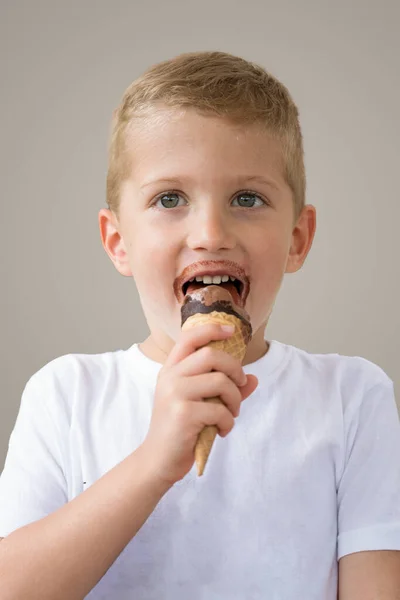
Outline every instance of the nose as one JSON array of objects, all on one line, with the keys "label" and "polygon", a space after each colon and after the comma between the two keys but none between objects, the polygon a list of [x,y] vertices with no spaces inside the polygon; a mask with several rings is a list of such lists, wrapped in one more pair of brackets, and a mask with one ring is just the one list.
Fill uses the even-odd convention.
[{"label": "nose", "polygon": [[206,207],[194,214],[190,224],[190,228],[187,240],[187,244],[191,249],[198,250],[205,250],[211,253],[226,249],[231,249],[235,247],[235,239],[229,216],[225,213],[215,204],[210,202]]}]

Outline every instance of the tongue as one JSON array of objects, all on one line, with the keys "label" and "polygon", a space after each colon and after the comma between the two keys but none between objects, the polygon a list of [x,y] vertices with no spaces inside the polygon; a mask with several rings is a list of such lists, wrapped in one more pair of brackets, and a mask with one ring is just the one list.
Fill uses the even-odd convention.
[{"label": "tongue", "polygon": [[[241,300],[239,294],[235,285],[231,282],[224,283],[218,284],[220,288],[221,287],[229,291],[231,295],[234,302],[240,306]],[[186,294],[193,293],[191,292],[207,286],[204,283],[198,282],[190,283],[187,289]]]}]

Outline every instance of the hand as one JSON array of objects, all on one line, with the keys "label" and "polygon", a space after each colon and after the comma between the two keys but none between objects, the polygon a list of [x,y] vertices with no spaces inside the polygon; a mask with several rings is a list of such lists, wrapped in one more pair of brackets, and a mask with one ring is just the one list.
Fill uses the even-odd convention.
[{"label": "hand", "polygon": [[[217,426],[220,437],[225,437],[234,427],[234,418],[239,415],[241,402],[256,389],[259,380],[253,375],[245,375],[240,361],[223,351],[206,346],[210,341],[226,339],[233,334],[223,330],[219,324],[208,324],[195,327],[182,332],[180,337],[159,373],[155,394],[153,410],[149,431],[142,446],[147,458],[156,470],[157,475],[164,483],[171,485],[183,478],[191,469],[195,460],[194,451],[198,436],[204,427],[210,425]],[[222,405],[202,401],[212,397],[220,397]]]}]

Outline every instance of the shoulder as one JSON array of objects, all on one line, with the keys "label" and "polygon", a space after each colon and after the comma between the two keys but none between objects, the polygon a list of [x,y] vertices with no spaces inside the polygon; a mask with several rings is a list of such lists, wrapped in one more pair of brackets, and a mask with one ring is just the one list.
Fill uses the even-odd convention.
[{"label": "shoulder", "polygon": [[312,379],[319,381],[330,386],[335,385],[339,393],[351,393],[352,391],[365,392],[371,389],[375,386],[389,386],[393,385],[393,381],[383,369],[377,364],[361,356],[353,356],[334,353],[313,353],[294,346],[290,346],[292,356],[292,360],[298,367],[304,376],[308,374]]},{"label": "shoulder", "polygon": [[82,379],[86,376],[90,377],[105,373],[116,368],[119,353],[123,351],[113,351],[95,354],[73,353],[62,355],[51,360],[33,374],[29,381],[36,383],[43,383],[50,380],[56,380],[62,383],[71,384],[73,379]]},{"label": "shoulder", "polygon": [[74,398],[83,394],[95,393],[98,388],[104,387],[104,382],[117,378],[119,358],[123,351],[113,351],[95,354],[69,353],[52,359],[32,375],[27,382],[22,396],[34,396],[39,399],[50,408],[54,405],[63,405],[66,410],[70,412]]}]

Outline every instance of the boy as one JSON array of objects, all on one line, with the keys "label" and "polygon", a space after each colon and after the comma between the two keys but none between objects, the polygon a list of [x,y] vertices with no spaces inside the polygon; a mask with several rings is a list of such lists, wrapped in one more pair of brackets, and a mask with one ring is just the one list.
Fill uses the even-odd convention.
[{"label": "boy", "polygon": [[[400,597],[400,431],[392,381],[379,367],[363,358],[313,354],[263,337],[284,274],[300,270],[311,247],[316,227],[315,207],[306,204],[302,140],[297,109],[285,87],[260,67],[226,53],[189,53],[152,67],[129,87],[114,115],[107,186],[108,209],[99,211],[99,224],[103,246],[119,273],[135,279],[150,332],[148,339],[126,350],[95,355],[66,355],[51,362],[32,377],[25,388],[0,485],[0,579],[5,598],[76,599],[194,599],[343,600],[394,599]],[[203,347],[211,341],[226,338],[231,334],[212,324],[181,332],[180,308],[189,283],[224,285],[227,276],[232,277],[251,320],[253,333],[243,364],[226,353]],[[219,431],[203,477],[197,477],[193,464],[196,439],[205,425],[217,425]],[[222,406],[202,401],[220,395]]]}]

